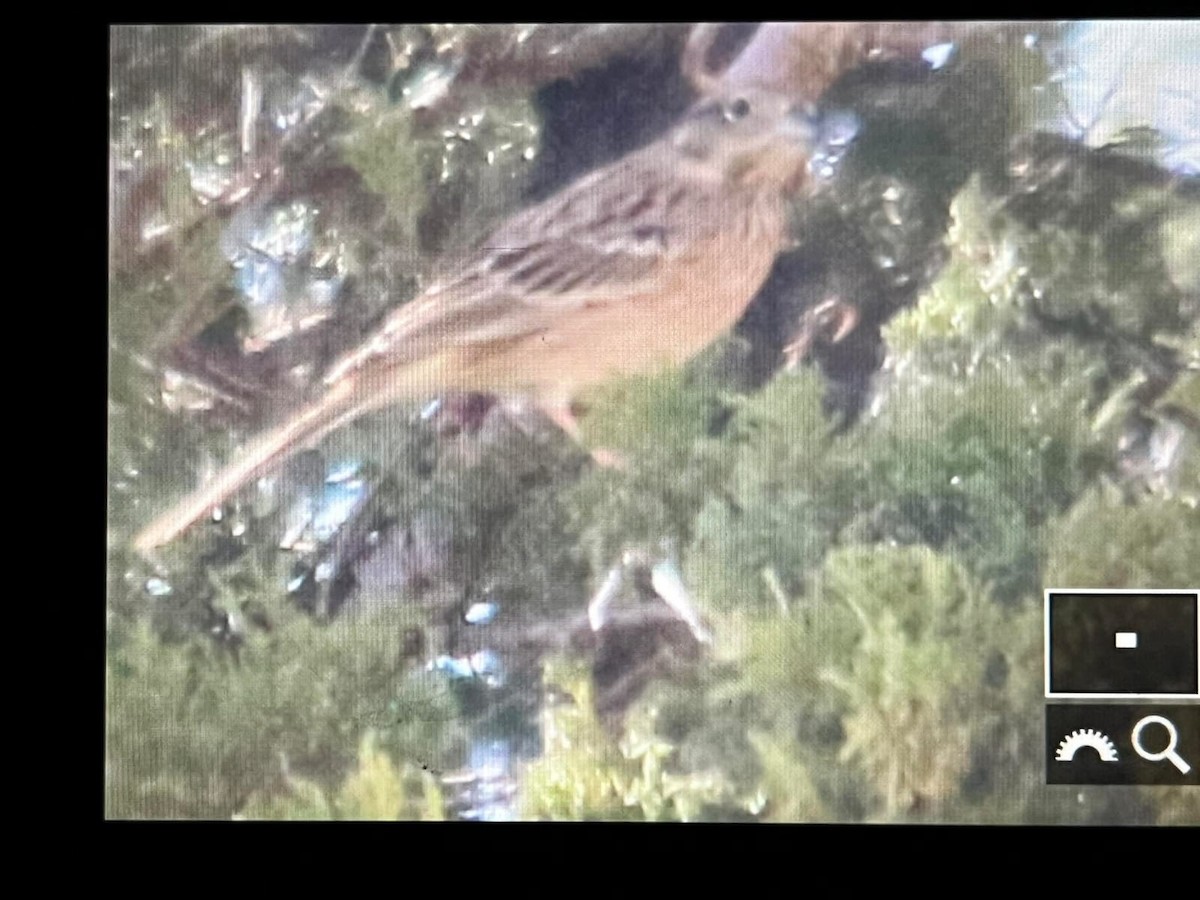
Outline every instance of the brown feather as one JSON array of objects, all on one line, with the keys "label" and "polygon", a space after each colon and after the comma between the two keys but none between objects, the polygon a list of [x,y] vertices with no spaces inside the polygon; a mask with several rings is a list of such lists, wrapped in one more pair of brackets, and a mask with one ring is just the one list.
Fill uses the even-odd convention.
[{"label": "brown feather", "polygon": [[579,180],[558,194],[512,217],[419,297],[393,311],[365,343],[338,361],[325,375],[326,394],[253,443],[217,477],[157,519],[136,537],[135,545],[142,553],[167,542],[241,487],[354,418],[397,402],[453,391],[529,396],[546,406],[560,404],[578,388],[616,374],[648,371],[685,361],[734,324],[766,278],[785,234],[784,193],[804,160],[801,149],[775,131],[784,108],[774,99],[757,118],[735,124],[706,110],[663,139]]}]

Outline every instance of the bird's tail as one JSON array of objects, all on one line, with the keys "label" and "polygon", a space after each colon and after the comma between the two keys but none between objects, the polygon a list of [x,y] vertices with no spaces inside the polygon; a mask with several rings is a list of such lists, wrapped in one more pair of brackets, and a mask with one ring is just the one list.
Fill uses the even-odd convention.
[{"label": "bird's tail", "polygon": [[242,487],[271,470],[298,451],[314,443],[349,420],[355,418],[362,410],[354,402],[353,385],[343,384],[331,390],[319,399],[290,417],[285,423],[255,439],[242,453],[213,479],[160,515],[134,538],[133,545],[138,552],[145,554],[171,541],[191,525]]}]

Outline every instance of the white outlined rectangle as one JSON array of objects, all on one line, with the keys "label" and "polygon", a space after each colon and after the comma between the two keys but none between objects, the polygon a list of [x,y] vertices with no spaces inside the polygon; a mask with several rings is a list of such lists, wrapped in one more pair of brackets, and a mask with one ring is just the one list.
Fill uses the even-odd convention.
[{"label": "white outlined rectangle", "polygon": [[[1200,589],[1195,588],[1177,589],[1154,589],[1068,588],[1064,589],[1046,588],[1044,594],[1044,697],[1049,699],[1126,700],[1132,701],[1151,700],[1200,700]],[[1069,692],[1051,692],[1050,599],[1052,595],[1192,595],[1197,605],[1197,683],[1195,691],[1191,693]]]}]

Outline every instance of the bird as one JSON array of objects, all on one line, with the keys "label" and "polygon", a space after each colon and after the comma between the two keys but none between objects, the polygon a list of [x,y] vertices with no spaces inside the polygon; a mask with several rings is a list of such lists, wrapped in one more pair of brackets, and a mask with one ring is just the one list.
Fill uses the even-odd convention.
[{"label": "bird", "polygon": [[368,412],[453,392],[477,392],[534,404],[567,433],[579,439],[570,400],[582,389],[621,375],[649,374],[684,363],[734,326],[761,287],[788,238],[788,202],[806,184],[806,164],[817,136],[815,107],[780,92],[746,85],[730,92],[715,84],[662,137],[588,174],[506,220],[471,251],[447,264],[419,296],[388,313],[365,341],[328,367],[309,402],[254,440],[218,474],[144,527],[132,540],[143,556],[170,542],[245,485],[264,476],[294,454]]}]

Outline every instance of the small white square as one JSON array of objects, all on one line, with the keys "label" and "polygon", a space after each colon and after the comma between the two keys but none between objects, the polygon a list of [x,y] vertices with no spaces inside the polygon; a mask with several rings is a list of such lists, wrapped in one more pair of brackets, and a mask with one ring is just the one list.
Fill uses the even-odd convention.
[{"label": "small white square", "polygon": [[1115,647],[1118,649],[1136,649],[1138,644],[1138,636],[1136,632],[1117,632],[1115,635]]}]

